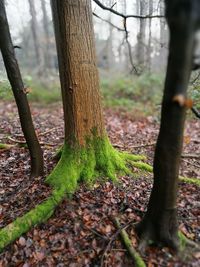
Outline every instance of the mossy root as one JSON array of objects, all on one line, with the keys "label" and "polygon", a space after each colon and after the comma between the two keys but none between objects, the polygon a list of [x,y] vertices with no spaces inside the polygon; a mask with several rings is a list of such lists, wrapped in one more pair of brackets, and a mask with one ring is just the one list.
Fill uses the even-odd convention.
[{"label": "mossy root", "polygon": [[77,187],[78,181],[82,180],[88,184],[92,184],[97,176],[102,175],[109,177],[115,182],[117,179],[116,173],[122,172],[123,173],[131,173],[129,169],[126,165],[127,161],[130,162],[144,159],[144,156],[137,156],[119,152],[114,149],[107,138],[104,139],[96,138],[86,144],[88,145],[84,148],[78,146],[73,149],[66,145],[62,146],[62,152],[61,157],[57,165],[51,174],[46,178],[46,182],[53,187],[53,193],[49,198],[21,217],[17,218],[16,220],[0,230],[0,250],[15,240],[28,231],[34,226],[46,221],[53,213],[56,207],[66,196],[74,193]]},{"label": "mossy root", "polygon": [[[135,265],[133,266],[138,267],[146,267],[146,265],[145,263],[139,254],[134,248],[132,245],[131,240],[129,238],[127,233],[125,229],[123,229],[120,231],[120,235],[123,242],[129,254],[132,258],[134,262]],[[119,218],[114,218],[114,220],[113,221],[117,229],[119,230],[121,226],[120,227],[120,223],[118,219]]]},{"label": "mossy root", "polygon": [[[151,172],[152,174],[153,170],[153,167],[150,165],[146,163],[140,161],[134,162],[132,160],[131,165],[133,166],[144,171]],[[200,186],[200,179],[196,178],[191,178],[180,176],[179,177],[179,181]]]},{"label": "mossy root", "polygon": [[23,234],[27,232],[34,226],[41,223],[46,221],[53,213],[57,205],[61,202],[65,195],[65,190],[63,189],[59,189],[61,190],[55,190],[52,194],[47,200],[40,204],[30,211],[23,216],[18,218],[13,222],[7,225],[7,226],[0,230],[0,251],[2,251],[4,247],[5,247],[15,240]]}]

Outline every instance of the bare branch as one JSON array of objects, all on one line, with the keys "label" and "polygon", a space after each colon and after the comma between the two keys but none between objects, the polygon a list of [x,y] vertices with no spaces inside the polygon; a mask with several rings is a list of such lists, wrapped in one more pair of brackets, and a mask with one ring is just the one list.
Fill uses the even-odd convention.
[{"label": "bare branch", "polygon": [[193,113],[194,113],[196,117],[200,119],[200,112],[194,107],[191,108],[191,109]]},{"label": "bare branch", "polygon": [[164,16],[160,15],[143,15],[145,16],[137,15],[131,15],[133,14],[128,15],[124,15],[124,14],[119,12],[115,10],[111,7],[112,8],[107,7],[104,5],[98,0],[93,0],[98,6],[104,10],[110,11],[112,13],[121,17],[125,19],[129,18],[144,19],[162,18],[164,18]]},{"label": "bare branch", "polygon": [[94,16],[99,19],[107,23],[111,26],[119,31],[123,31],[124,33],[125,30],[115,25],[111,22],[108,20],[104,19],[95,13],[93,11],[93,16]]}]

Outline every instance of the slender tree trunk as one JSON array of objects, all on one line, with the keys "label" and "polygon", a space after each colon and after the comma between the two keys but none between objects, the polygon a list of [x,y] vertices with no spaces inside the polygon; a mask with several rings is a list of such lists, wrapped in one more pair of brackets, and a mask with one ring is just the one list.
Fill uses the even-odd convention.
[{"label": "slender tree trunk", "polygon": [[50,49],[49,45],[50,39],[49,28],[48,24],[49,22],[46,8],[46,4],[44,0],[41,0],[41,4],[43,16],[43,25],[45,37],[45,45],[44,49],[45,61],[45,67],[49,69],[51,68],[51,62],[50,53]]},{"label": "slender tree trunk", "polygon": [[31,160],[31,176],[40,176],[43,171],[43,158],[42,151],[37,138],[32,121],[31,114],[27,99],[25,90],[16,58],[15,59],[15,55],[13,46],[9,30],[8,21],[7,22],[6,12],[4,4],[4,0],[0,0],[0,47],[2,54],[7,73],[8,78],[12,87],[13,92],[17,105],[21,124],[24,135],[30,152]]},{"label": "slender tree trunk", "polygon": [[90,0],[81,1],[79,0],[70,0],[66,1],[58,0],[52,0],[52,9],[55,28],[61,82],[65,122],[65,138],[67,143],[79,142],[78,144],[84,145],[86,141],[92,134],[95,130],[98,136],[102,136],[105,132],[100,100],[99,81],[95,51],[94,35],[92,19],[91,4]]},{"label": "slender tree trunk", "polygon": [[[146,32],[145,34],[146,26],[146,20],[144,19],[140,19],[139,25],[138,42],[137,56],[138,60],[138,64],[142,67],[144,67],[145,63],[145,42]],[[141,0],[139,1],[140,9],[140,15],[145,15],[145,13],[147,5],[146,0]]]},{"label": "slender tree trunk", "polygon": [[148,206],[147,212],[143,220],[138,226],[137,230],[143,240],[152,240],[156,243],[160,243],[168,246],[177,249],[178,245],[177,226],[177,211],[176,207],[179,166],[182,148],[184,124],[185,118],[186,108],[185,104],[186,100],[187,88],[191,70],[192,63],[194,23],[192,5],[191,1],[178,2],[171,4],[167,2],[167,16],[170,32],[169,54],[166,80],[165,84],[163,101],[162,105],[161,124],[155,152],[154,165],[154,183]]},{"label": "slender tree trunk", "polygon": [[36,0],[28,0],[29,2],[30,11],[31,19],[31,27],[33,39],[34,46],[36,59],[37,68],[39,69],[38,73],[40,74],[42,65],[43,64],[42,61],[43,61],[41,53],[39,38],[37,33],[38,29],[36,13],[34,1]]},{"label": "slender tree trunk", "polygon": [[[148,64],[149,74],[151,71],[151,61],[152,45],[152,19],[149,19],[149,32],[148,47],[147,52],[148,60]],[[153,13],[153,1],[151,0],[149,0],[149,14],[152,15]]]}]

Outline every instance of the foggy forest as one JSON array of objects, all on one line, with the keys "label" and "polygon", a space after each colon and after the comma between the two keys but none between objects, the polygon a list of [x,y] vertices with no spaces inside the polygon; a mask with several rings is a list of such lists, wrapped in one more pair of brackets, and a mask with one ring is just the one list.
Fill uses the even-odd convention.
[{"label": "foggy forest", "polygon": [[0,221],[0,267],[15,266],[25,267],[40,266],[97,267],[169,267],[200,266],[200,102],[200,0],[0,0]]}]

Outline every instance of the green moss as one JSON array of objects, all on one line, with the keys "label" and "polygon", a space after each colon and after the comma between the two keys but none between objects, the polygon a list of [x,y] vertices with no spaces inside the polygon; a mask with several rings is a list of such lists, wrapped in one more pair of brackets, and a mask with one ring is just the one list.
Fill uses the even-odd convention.
[{"label": "green moss", "polygon": [[180,176],[179,175],[179,180],[182,182],[193,184],[198,185],[196,186],[200,186],[200,179],[196,178],[191,178]]},{"label": "green moss", "polygon": [[0,143],[0,149],[8,149],[12,147],[13,145],[8,144]]},{"label": "green moss", "polygon": [[53,214],[54,210],[56,207],[64,197],[65,195],[65,188],[63,187],[58,190],[54,190],[52,194],[47,200],[40,204],[30,211],[23,216],[16,219],[16,220],[0,230],[0,250],[1,250],[6,246],[25,233],[29,230],[34,226],[40,223],[44,222]]},{"label": "green moss", "polygon": [[36,225],[47,220],[53,213],[56,207],[67,194],[69,196],[75,192],[79,181],[83,181],[89,185],[94,183],[97,176],[101,174],[112,179],[114,181],[118,180],[116,174],[120,172],[126,173],[130,173],[130,171],[126,165],[129,161],[143,160],[144,156],[135,156],[119,152],[112,147],[107,137],[103,138],[99,138],[94,135],[93,139],[88,140],[85,147],[76,146],[72,148],[64,144],[59,162],[51,174],[46,178],[46,182],[53,187],[53,193],[49,198],[42,203],[38,205],[33,209],[7,226],[0,230],[0,250]]},{"label": "green moss", "polygon": [[182,234],[179,230],[178,235],[179,241],[180,243],[179,248],[180,246],[180,251],[183,251],[185,249],[188,242],[188,240],[184,234]]},{"label": "green moss", "polygon": [[[133,161],[132,160],[131,165],[139,169],[149,172],[153,172],[153,167],[150,165],[146,163],[138,161],[139,162],[135,162]],[[200,186],[200,180],[197,178],[191,178],[180,176],[179,175],[179,180],[182,182],[193,184],[199,186]]]},{"label": "green moss", "polygon": [[60,160],[57,165],[53,172],[49,175],[46,181],[55,188],[58,188],[64,184],[66,189],[66,193],[72,194],[76,190],[77,184],[80,180],[89,184],[93,183],[98,175],[102,175],[108,177],[116,182],[118,173],[131,173],[127,166],[127,162],[135,161],[144,159],[144,156],[140,156],[132,155],[125,153],[119,152],[113,148],[107,137],[103,138],[95,137],[93,139],[88,140],[85,147],[80,147],[78,146],[71,148],[65,144],[62,149],[62,154]]}]

